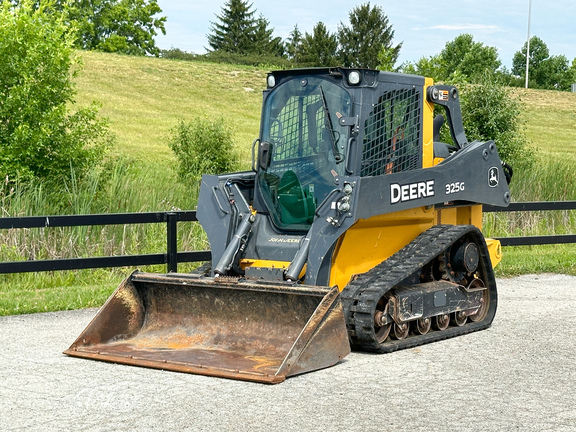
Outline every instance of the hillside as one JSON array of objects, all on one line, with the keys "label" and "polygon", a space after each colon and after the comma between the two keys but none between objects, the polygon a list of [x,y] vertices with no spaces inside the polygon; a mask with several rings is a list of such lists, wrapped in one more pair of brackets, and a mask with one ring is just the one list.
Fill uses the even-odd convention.
[{"label": "hillside", "polygon": [[169,60],[145,57],[136,57],[90,52],[80,52],[84,65],[83,70],[77,79],[78,88],[77,103],[83,106],[95,101],[102,105],[101,114],[110,119],[112,129],[118,136],[118,149],[119,153],[167,164],[173,158],[166,142],[170,129],[176,125],[179,119],[190,120],[199,116],[211,118],[223,117],[233,129],[237,145],[241,148],[244,161],[248,163],[250,145],[258,133],[262,89],[265,84],[265,71],[249,67]]},{"label": "hillside", "polygon": [[523,116],[526,123],[527,136],[533,146],[537,148],[543,156],[552,156],[559,159],[569,158],[576,160],[576,93],[563,92],[548,90],[519,89],[518,93],[526,109]]},{"label": "hillside", "polygon": [[[78,87],[77,103],[84,106],[94,100],[102,104],[101,113],[110,119],[112,128],[118,137],[118,149],[120,153],[168,164],[172,157],[166,140],[170,130],[180,119],[191,119],[198,116],[206,116],[212,118],[223,117],[233,129],[237,145],[241,151],[244,166],[250,159],[250,145],[258,133],[261,98],[267,70],[250,67],[198,62],[187,62],[154,58],[125,56],[91,52],[80,52],[85,68],[77,79]],[[568,155],[576,157],[576,93],[518,89],[517,93],[527,107],[524,115],[529,141],[544,154],[562,158]]]}]

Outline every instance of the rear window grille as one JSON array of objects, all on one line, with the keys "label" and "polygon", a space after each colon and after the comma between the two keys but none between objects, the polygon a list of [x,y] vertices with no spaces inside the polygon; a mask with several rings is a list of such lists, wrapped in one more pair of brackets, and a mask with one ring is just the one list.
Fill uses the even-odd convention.
[{"label": "rear window grille", "polygon": [[361,176],[374,176],[417,169],[421,167],[420,132],[421,113],[420,104],[420,93],[415,89],[402,89],[384,93],[379,99],[372,112],[365,123],[362,161]]}]

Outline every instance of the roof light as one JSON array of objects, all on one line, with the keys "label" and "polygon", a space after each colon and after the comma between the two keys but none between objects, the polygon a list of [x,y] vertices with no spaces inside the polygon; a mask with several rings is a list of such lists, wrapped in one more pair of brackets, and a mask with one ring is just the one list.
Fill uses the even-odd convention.
[{"label": "roof light", "polygon": [[356,85],[360,83],[361,77],[359,72],[357,71],[351,71],[348,75],[348,81],[350,85]]},{"label": "roof light", "polygon": [[276,85],[276,81],[274,75],[269,74],[267,78],[267,83],[268,87],[272,88],[273,87]]}]

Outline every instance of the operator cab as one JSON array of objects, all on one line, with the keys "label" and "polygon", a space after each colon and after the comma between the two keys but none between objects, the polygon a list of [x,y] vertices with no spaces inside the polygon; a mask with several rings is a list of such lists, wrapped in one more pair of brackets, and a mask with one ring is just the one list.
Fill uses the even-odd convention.
[{"label": "operator cab", "polygon": [[344,175],[346,145],[350,128],[340,124],[340,118],[350,116],[352,101],[350,93],[336,83],[336,79],[328,74],[300,74],[283,78],[276,84],[274,76],[269,76],[269,90],[263,105],[261,139],[259,150],[259,164],[257,178],[258,190],[274,225],[281,230],[305,232],[310,228],[317,207],[335,187],[335,178]]}]

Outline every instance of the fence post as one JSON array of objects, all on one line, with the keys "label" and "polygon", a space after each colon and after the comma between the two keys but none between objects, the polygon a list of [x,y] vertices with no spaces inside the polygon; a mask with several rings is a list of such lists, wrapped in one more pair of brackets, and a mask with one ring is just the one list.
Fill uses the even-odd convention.
[{"label": "fence post", "polygon": [[178,263],[177,256],[177,221],[178,217],[177,213],[171,212],[166,214],[167,230],[167,272],[177,272],[177,267]]}]

